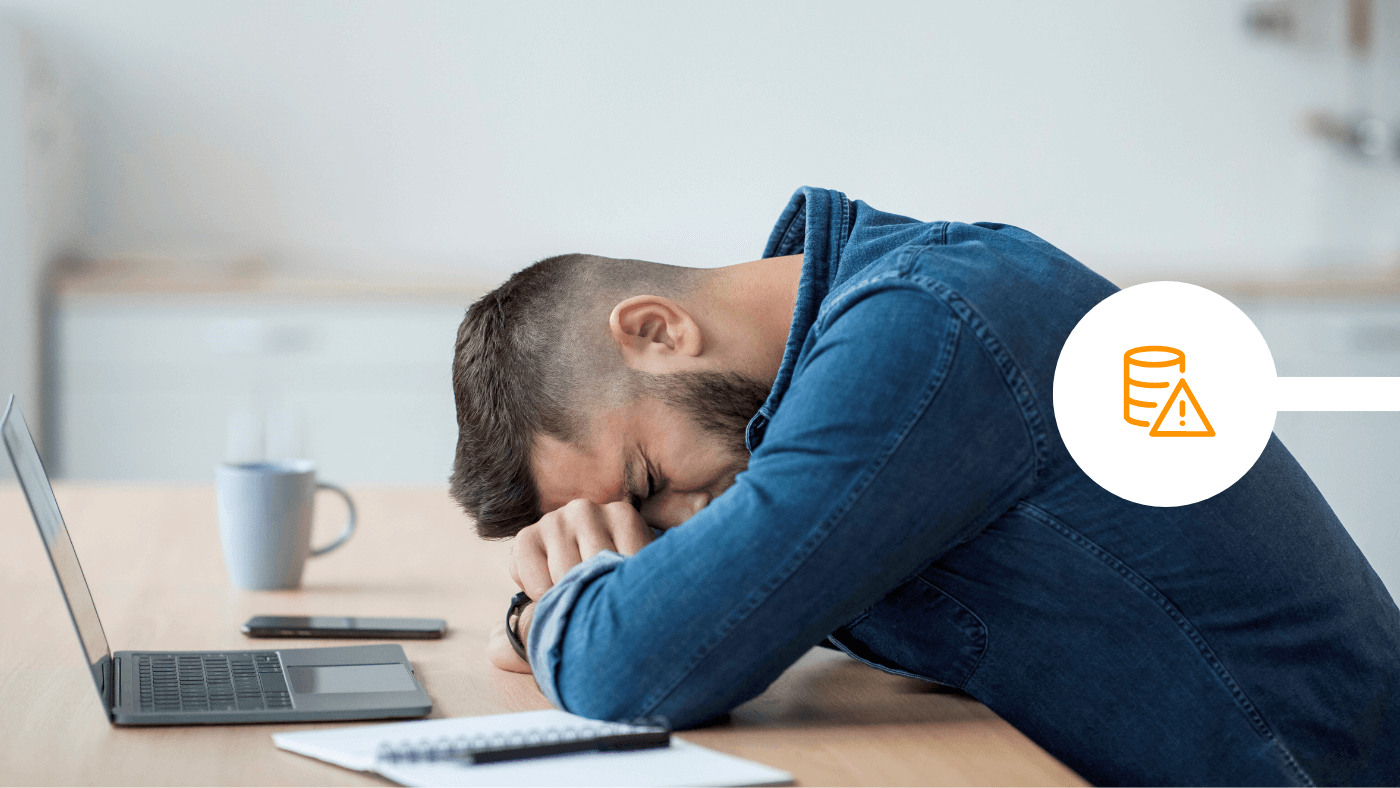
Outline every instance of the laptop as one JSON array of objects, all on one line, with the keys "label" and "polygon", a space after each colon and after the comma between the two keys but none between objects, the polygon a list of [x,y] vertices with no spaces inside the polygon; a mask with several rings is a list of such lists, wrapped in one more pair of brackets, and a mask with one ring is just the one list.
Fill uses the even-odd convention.
[{"label": "laptop", "polygon": [[98,692],[111,723],[119,725],[172,725],[380,719],[424,716],[431,710],[431,702],[399,644],[241,651],[120,651],[111,653],[94,604],[42,462],[23,417],[11,396],[0,422],[0,434],[44,544]]}]

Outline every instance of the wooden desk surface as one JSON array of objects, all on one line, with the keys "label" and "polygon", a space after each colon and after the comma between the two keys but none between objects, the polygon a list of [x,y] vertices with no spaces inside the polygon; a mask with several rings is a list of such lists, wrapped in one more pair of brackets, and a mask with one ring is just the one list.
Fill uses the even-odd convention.
[{"label": "wooden desk surface", "polygon": [[[434,703],[433,718],[548,708],[530,677],[497,671],[485,660],[485,640],[514,590],[504,566],[505,545],[480,542],[441,488],[354,488],[361,517],[360,531],[344,548],[309,563],[300,592],[246,592],[231,587],[222,565],[212,488],[60,485],[57,494],[112,649],[212,650],[284,646],[344,645],[346,641],[248,640],[237,631],[242,620],[259,613],[442,617],[451,630],[441,641],[402,641]],[[109,725],[93,688],[34,525],[13,481],[0,484],[0,783],[11,785],[90,784],[113,785],[383,785],[383,780],[275,749],[271,733],[346,723],[124,728]],[[1085,785],[1077,776],[976,701],[868,668],[837,653],[814,649],[758,698],[734,711],[730,724],[683,734],[690,741],[790,771],[800,785]],[[332,497],[317,512],[318,542],[336,531],[342,511]]]}]

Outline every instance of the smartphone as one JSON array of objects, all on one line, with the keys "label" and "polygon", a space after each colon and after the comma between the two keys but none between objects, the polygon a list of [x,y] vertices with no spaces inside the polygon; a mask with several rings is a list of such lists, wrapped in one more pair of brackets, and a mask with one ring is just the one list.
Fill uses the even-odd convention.
[{"label": "smartphone", "polygon": [[389,618],[314,616],[254,616],[242,625],[241,632],[250,637],[372,638],[383,639],[434,639],[443,637],[447,623],[442,619],[416,618]]}]

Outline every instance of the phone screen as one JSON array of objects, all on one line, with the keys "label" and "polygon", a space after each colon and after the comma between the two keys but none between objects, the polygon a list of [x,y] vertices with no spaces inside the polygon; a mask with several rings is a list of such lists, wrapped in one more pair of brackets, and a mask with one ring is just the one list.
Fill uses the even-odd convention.
[{"label": "phone screen", "polygon": [[440,638],[447,627],[443,619],[318,616],[255,616],[243,625],[243,633],[256,637],[351,637],[374,638]]}]

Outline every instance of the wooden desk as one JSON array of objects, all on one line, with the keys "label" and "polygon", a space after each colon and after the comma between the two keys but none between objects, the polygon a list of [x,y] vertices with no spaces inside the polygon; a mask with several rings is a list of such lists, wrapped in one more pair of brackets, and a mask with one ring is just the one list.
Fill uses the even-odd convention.
[{"label": "wooden desk", "polygon": [[[531,678],[490,668],[484,655],[485,640],[514,590],[503,563],[506,545],[480,542],[441,488],[352,489],[361,513],[360,530],[345,548],[310,563],[298,592],[244,592],[231,587],[222,565],[212,488],[60,485],[57,494],[112,648],[181,650],[337,645],[345,641],[249,641],[237,631],[242,621],[256,613],[441,616],[451,628],[444,640],[402,642],[434,704],[434,718],[548,708]],[[374,785],[384,781],[273,748],[271,733],[345,723],[124,728],[108,725],[86,669],[35,528],[17,486],[0,482],[0,784],[203,785]],[[694,742],[790,771],[801,785],[1085,785],[1077,776],[980,704],[960,695],[935,692],[921,682],[886,675],[833,652],[815,649],[762,695],[734,712],[732,724],[683,734]],[[318,542],[336,531],[342,511],[331,499],[317,513]]]}]

